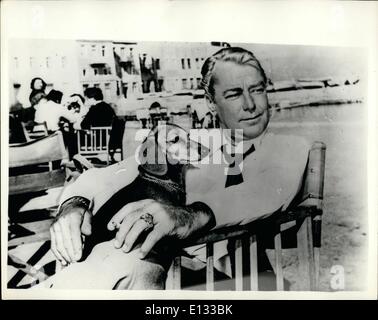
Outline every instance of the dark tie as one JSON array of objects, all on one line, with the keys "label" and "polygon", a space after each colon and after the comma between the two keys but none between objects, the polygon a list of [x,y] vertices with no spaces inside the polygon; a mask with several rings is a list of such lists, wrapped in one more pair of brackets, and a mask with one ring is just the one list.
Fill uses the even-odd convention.
[{"label": "dark tie", "polygon": [[[235,154],[231,154],[231,155],[235,160],[229,165],[229,172],[231,167],[232,168],[234,174],[228,174],[226,179],[225,188],[226,188],[233,185],[237,185],[243,182],[243,176],[240,167],[240,160],[238,161],[239,158],[235,159],[235,155]],[[255,151],[255,148],[253,143],[250,148],[244,153],[243,154],[243,160],[249,155]],[[225,153],[225,151],[222,145],[221,149],[223,153],[227,156],[230,156]]]}]

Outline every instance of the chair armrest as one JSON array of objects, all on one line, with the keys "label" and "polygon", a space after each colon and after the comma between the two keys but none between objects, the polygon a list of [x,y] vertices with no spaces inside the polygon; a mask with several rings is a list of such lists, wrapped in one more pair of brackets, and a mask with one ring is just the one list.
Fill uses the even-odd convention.
[{"label": "chair armrest", "polygon": [[308,203],[304,203],[284,212],[278,211],[264,218],[255,220],[246,224],[239,224],[223,226],[219,226],[212,229],[205,234],[199,235],[183,240],[180,247],[188,247],[206,243],[212,243],[236,237],[244,236],[259,232],[267,228],[278,228],[282,224],[306,217],[322,214],[322,210],[315,205],[311,205]]},{"label": "chair armrest", "polygon": [[94,167],[94,165],[84,157],[82,155],[78,154],[77,154],[73,156],[73,161],[77,170],[81,173],[89,169]]},{"label": "chair armrest", "polygon": [[324,188],[325,164],[325,160],[326,146],[324,143],[316,141],[318,142],[314,142],[309,153],[307,166],[305,174],[303,186],[302,195],[300,206],[316,206],[320,209],[322,208],[322,204]]},{"label": "chair armrest", "polygon": [[188,247],[206,243],[218,242],[223,240],[248,234],[250,230],[246,225],[234,225],[231,226],[216,227],[205,234],[195,237],[191,237],[187,239],[182,242],[182,247]]}]

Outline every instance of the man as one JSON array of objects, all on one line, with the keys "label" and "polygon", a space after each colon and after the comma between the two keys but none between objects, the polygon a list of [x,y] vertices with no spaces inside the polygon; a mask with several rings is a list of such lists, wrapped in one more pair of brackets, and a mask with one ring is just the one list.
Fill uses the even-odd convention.
[{"label": "man", "polygon": [[103,94],[100,88],[95,87],[91,87],[86,89],[84,93],[86,98],[86,102],[90,107],[88,112],[81,123],[81,127],[84,129],[90,129],[90,127],[94,127],[111,126],[115,113],[112,107],[107,103],[103,101]]},{"label": "man", "polygon": [[[198,170],[189,171],[187,177],[187,185],[188,201],[203,201],[213,210],[218,225],[244,224],[287,208],[291,203],[300,188],[310,146],[306,141],[298,137],[272,134],[267,130],[270,118],[268,98],[266,92],[267,78],[261,65],[251,52],[241,48],[227,48],[221,50],[206,60],[202,68],[202,85],[205,91],[209,108],[216,113],[223,132],[223,142],[213,147],[209,161],[198,166]],[[226,242],[217,242],[214,249],[215,267],[229,276],[233,275]],[[200,246],[187,251],[200,260],[205,261],[205,249]],[[223,156],[227,159],[223,165],[206,165]],[[230,158],[228,149],[236,151],[236,156]]]},{"label": "man", "polygon": [[[267,78],[259,62],[250,51],[239,48],[224,48],[206,60],[202,69],[202,83],[210,109],[217,113],[222,131],[221,142],[217,146],[207,145],[212,150],[206,160],[194,166],[186,174],[187,204],[198,202],[206,204],[214,214],[218,225],[244,223],[273,213],[278,210],[287,208],[299,190],[308,154],[308,144],[300,138],[287,136],[276,136],[267,132],[269,118],[268,101],[266,91]],[[134,179],[136,170],[131,162],[118,164],[104,169],[99,169],[83,174],[62,197],[63,204],[60,211],[66,213],[59,217],[51,229],[52,239],[52,249],[60,261],[67,263],[78,261],[81,256],[81,234],[90,234],[90,211],[95,212],[109,196]],[[108,229],[119,229],[114,242],[115,250],[108,246],[96,255],[119,256],[120,248],[129,256],[139,255],[142,260],[159,240],[167,235],[185,238],[193,232],[193,224],[197,230],[208,226],[210,212],[204,209],[200,210],[179,230],[169,227],[176,224],[171,219],[172,213],[154,201],[149,200],[132,203],[123,208],[111,219]],[[133,283],[139,275],[144,284],[124,286],[130,288],[161,288],[161,280],[164,276],[165,268],[152,267],[147,261],[135,259],[140,269],[127,270],[126,264],[119,267],[116,257],[113,261],[113,269],[121,270],[115,276],[122,278],[122,274],[128,279],[127,284]],[[139,217],[147,213],[151,214],[156,223],[147,239],[141,246],[141,251],[135,250],[130,251],[141,224]],[[215,267],[222,272],[231,275],[231,267],[226,242],[220,242],[215,245]],[[201,261],[205,261],[205,254],[203,246],[187,249],[191,255]],[[219,157],[225,161],[218,162]],[[77,196],[81,197],[74,203]],[[144,261],[144,266],[139,265]]]}]

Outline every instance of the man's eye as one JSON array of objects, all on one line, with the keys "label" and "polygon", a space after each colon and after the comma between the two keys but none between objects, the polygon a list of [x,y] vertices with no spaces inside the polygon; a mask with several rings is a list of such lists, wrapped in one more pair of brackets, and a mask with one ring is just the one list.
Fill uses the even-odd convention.
[{"label": "man's eye", "polygon": [[225,97],[227,99],[234,99],[238,97],[239,97],[240,94],[238,93],[233,93],[235,94],[230,94]]},{"label": "man's eye", "polygon": [[170,143],[177,143],[179,141],[180,137],[178,136],[176,136],[169,140]]},{"label": "man's eye", "polygon": [[251,91],[252,94],[261,94],[265,92],[265,88],[261,87],[260,88],[256,88],[252,90]]}]

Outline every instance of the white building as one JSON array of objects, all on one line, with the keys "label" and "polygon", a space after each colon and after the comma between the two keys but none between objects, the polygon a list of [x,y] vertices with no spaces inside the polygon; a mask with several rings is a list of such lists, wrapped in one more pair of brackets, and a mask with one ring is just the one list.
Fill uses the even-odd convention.
[{"label": "white building", "polygon": [[142,83],[140,66],[139,59],[140,52],[139,51],[139,47],[137,43],[123,42],[113,42],[113,46],[115,54],[116,64],[119,65],[122,76],[122,98],[131,98],[136,96],[140,96],[142,92]]},{"label": "white building", "polygon": [[[72,40],[33,40],[29,39],[25,40],[11,40],[9,44],[9,69],[8,71],[11,89],[15,85],[19,85],[18,100],[26,107],[30,106],[29,97],[31,91],[30,84],[31,80],[36,77],[41,77],[47,84],[46,92],[53,89],[62,91],[65,95],[82,92],[82,88],[80,83],[79,66],[77,58],[77,50],[76,41]],[[15,94],[11,91],[11,97]]]},{"label": "white building", "polygon": [[108,40],[50,40],[20,39],[10,41],[9,59],[10,63],[9,68],[11,97],[17,95],[18,99],[25,107],[29,106],[30,83],[33,78],[40,77],[47,83],[46,94],[50,89],[61,90],[65,96],[75,93],[83,94],[84,90],[89,87],[98,87],[102,89],[105,101],[116,103],[127,98],[134,98],[140,96],[143,86],[145,91],[179,91],[183,89],[193,90],[198,88],[201,78],[200,71],[205,58],[221,48],[225,43],[201,43],[179,42],[119,42]]},{"label": "white building", "polygon": [[91,40],[78,40],[77,45],[78,53],[77,57],[79,69],[79,75],[82,91],[89,87],[97,87],[101,89],[103,93],[105,101],[115,101],[121,93],[121,79],[117,76],[113,48],[113,41]]},{"label": "white building", "polygon": [[184,89],[197,89],[201,79],[201,68],[205,59],[212,54],[220,49],[223,44],[212,45],[211,43],[170,42],[143,42],[139,44],[139,52],[146,55],[147,59],[146,65],[150,65],[156,70],[158,85],[162,91],[178,91]]}]

